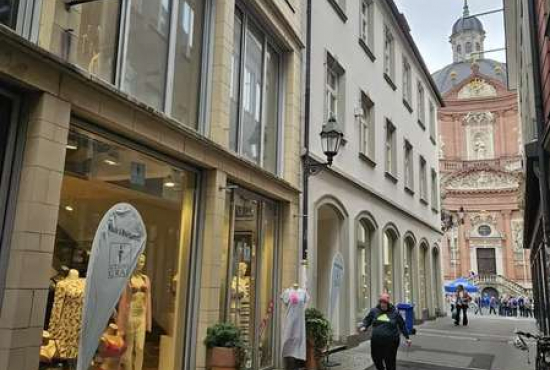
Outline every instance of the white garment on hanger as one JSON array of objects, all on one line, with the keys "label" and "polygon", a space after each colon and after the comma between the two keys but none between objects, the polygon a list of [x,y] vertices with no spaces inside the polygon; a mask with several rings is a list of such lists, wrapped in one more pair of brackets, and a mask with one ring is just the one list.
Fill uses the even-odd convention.
[{"label": "white garment on hanger", "polygon": [[282,301],[287,306],[287,311],[284,319],[282,357],[290,357],[305,361],[306,359],[306,334],[305,313],[306,305],[309,300],[309,295],[304,289],[298,289],[290,288],[285,290],[281,296]]}]

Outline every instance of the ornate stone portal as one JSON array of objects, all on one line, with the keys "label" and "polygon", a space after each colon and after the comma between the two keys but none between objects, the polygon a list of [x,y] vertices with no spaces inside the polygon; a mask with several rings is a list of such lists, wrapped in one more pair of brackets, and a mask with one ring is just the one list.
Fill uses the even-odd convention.
[{"label": "ornate stone portal", "polygon": [[458,99],[467,99],[485,97],[492,97],[497,96],[497,92],[494,86],[491,85],[479,78],[476,78],[464,86],[458,93]]}]

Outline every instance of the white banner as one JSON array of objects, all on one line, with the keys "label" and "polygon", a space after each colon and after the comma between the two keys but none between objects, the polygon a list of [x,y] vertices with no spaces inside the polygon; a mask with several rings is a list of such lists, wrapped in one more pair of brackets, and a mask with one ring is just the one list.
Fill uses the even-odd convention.
[{"label": "white banner", "polygon": [[90,259],[88,264],[80,340],[77,370],[84,370],[88,369],[98,346],[101,337],[128,281],[136,266],[139,256],[143,252],[147,238],[145,226],[139,212],[132,206],[125,203],[119,203],[111,208],[104,216],[99,225],[94,238]]},{"label": "white banner", "polygon": [[341,253],[337,252],[333,259],[331,271],[331,282],[329,294],[330,298],[329,307],[328,317],[330,321],[335,320],[333,316],[335,313],[339,297],[340,290],[343,283],[344,275],[344,261],[343,257]]}]

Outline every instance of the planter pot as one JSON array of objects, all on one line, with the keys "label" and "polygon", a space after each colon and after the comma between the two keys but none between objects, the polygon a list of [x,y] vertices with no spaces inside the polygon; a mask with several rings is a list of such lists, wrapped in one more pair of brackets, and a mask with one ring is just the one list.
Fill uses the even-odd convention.
[{"label": "planter pot", "polygon": [[238,369],[237,354],[235,348],[214,347],[209,349],[208,348],[207,359],[207,368],[213,370],[223,370]]},{"label": "planter pot", "polygon": [[307,340],[306,367],[305,365],[306,370],[320,370],[321,368],[320,362],[320,358],[317,357],[313,341]]}]

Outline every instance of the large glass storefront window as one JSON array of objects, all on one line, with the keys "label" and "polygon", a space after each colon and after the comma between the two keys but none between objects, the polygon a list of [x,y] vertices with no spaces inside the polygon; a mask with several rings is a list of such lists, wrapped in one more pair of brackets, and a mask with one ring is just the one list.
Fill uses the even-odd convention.
[{"label": "large glass storefront window", "polygon": [[427,270],[428,266],[427,262],[428,254],[428,248],[426,245],[422,245],[420,249],[419,268],[420,292],[420,306],[423,310],[428,307],[428,301]]},{"label": "large glass storefront window", "polygon": [[194,172],[176,167],[81,129],[74,128],[70,130],[61,194],[60,206],[45,323],[41,360],[44,369],[70,368],[78,355],[78,344],[83,306],[83,293],[91,247],[96,230],[104,214],[116,203],[127,202],[134,206],[141,215],[147,230],[147,244],[138,264],[103,335],[91,369],[160,370],[174,370],[182,366],[177,364],[183,357],[182,333],[185,333],[185,304],[189,282],[189,255],[192,243],[197,176]]},{"label": "large glass storefront window", "polygon": [[17,19],[19,0],[0,0],[0,23],[5,25],[11,28],[15,28]]},{"label": "large glass storefront window", "polygon": [[272,172],[277,172],[277,162],[279,126],[279,90],[281,56],[269,41],[265,33],[252,21],[248,15],[237,8],[235,11],[231,85],[230,140],[231,148],[252,161]]},{"label": "large glass storefront window", "polygon": [[366,316],[366,312],[371,306],[371,252],[372,232],[368,225],[363,222],[359,222],[357,232],[357,301],[357,319],[362,319]]},{"label": "large glass storefront window", "polygon": [[275,289],[276,253],[278,230],[278,210],[276,204],[242,190],[231,193],[231,201],[228,210],[231,223],[229,258],[228,290],[226,294],[227,300],[227,319],[235,323],[240,327],[246,347],[245,362],[243,368],[248,369],[264,368],[273,366],[274,356],[274,329]]},{"label": "large glass storefront window", "polygon": [[405,302],[413,303],[414,297],[414,272],[414,240],[408,238],[405,243],[404,264],[404,285]]}]

